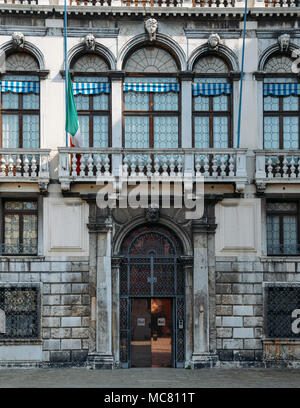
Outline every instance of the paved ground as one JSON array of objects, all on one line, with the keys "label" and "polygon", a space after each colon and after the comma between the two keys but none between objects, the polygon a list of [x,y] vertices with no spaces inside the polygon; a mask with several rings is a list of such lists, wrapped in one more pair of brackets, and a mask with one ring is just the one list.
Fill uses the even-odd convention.
[{"label": "paved ground", "polygon": [[171,388],[180,388],[184,387],[195,388],[249,388],[253,387],[262,388],[300,388],[300,369],[235,369],[221,368],[192,370],[164,368],[157,369],[153,368],[145,369],[141,369],[137,368],[128,370],[122,369],[110,371],[96,370],[89,370],[85,368],[41,369],[36,368],[26,369],[12,369],[0,368],[0,388],[69,388],[73,387],[78,388]]}]

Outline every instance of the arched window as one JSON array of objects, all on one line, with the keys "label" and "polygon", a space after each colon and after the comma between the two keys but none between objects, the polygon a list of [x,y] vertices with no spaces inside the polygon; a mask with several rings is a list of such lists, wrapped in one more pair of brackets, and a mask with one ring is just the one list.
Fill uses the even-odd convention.
[{"label": "arched window", "polygon": [[89,147],[104,148],[110,146],[110,112],[110,84],[108,76],[109,67],[105,60],[97,54],[85,54],[76,59],[71,65],[71,69],[73,73],[73,89],[78,116],[80,132],[83,142],[83,147]]},{"label": "arched window", "polygon": [[206,55],[198,59],[194,65],[195,78],[193,85],[193,146],[197,148],[225,148],[232,147],[231,128],[231,84],[228,77],[229,71],[229,66],[223,59],[216,55]]},{"label": "arched window", "polygon": [[178,71],[177,63],[172,55],[164,49],[152,46],[147,46],[132,53],[125,63],[125,68],[126,74],[124,86],[124,119],[123,142],[124,147],[129,148],[176,148],[180,146],[179,123],[179,84],[176,76]]},{"label": "arched window", "polygon": [[292,70],[292,65],[294,60],[287,55],[281,54],[270,56],[263,69],[267,74],[264,81],[264,149],[299,149],[299,106],[300,86],[299,81]]},{"label": "arched window", "polygon": [[8,55],[5,62],[6,73],[1,76],[1,146],[5,148],[39,148],[40,144],[40,99],[39,94],[40,90],[39,83],[39,76],[35,73],[40,69],[37,60],[30,54],[23,52],[17,52]]}]

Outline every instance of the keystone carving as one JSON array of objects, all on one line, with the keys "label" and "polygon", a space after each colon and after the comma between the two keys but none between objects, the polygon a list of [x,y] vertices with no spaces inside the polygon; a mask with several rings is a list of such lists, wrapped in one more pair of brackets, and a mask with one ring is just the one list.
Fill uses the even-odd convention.
[{"label": "keystone carving", "polygon": [[156,40],[156,35],[158,27],[158,22],[157,20],[153,18],[150,18],[145,21],[145,28],[149,36],[150,41]]}]

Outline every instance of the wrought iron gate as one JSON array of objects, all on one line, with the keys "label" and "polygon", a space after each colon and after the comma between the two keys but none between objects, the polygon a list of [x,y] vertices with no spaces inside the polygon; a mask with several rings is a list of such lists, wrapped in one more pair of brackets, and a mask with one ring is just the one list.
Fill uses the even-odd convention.
[{"label": "wrought iron gate", "polygon": [[122,254],[125,256],[120,269],[120,360],[123,367],[130,367],[130,299],[133,297],[164,297],[173,298],[173,366],[180,367],[184,366],[185,333],[184,329],[185,313],[185,279],[183,267],[180,262],[180,256],[182,253],[182,248],[180,243],[176,237],[168,230],[159,227],[153,228],[146,226],[133,231],[124,241],[122,247]]}]

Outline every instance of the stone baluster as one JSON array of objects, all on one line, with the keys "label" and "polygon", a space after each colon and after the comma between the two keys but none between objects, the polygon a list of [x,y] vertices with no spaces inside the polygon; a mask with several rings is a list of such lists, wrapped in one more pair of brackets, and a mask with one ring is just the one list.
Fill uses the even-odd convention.
[{"label": "stone baluster", "polygon": [[109,156],[110,155],[106,154],[104,160],[104,171],[105,169],[104,174],[106,176],[110,176],[109,167],[110,169],[110,161]]},{"label": "stone baluster", "polygon": [[147,176],[150,177],[151,177],[152,173],[152,161],[151,156],[152,155],[148,154],[147,159]]},{"label": "stone baluster", "polygon": [[160,176],[159,169],[160,167],[158,155],[156,153],[154,160],[154,167],[155,173],[153,174],[157,177]]},{"label": "stone baluster", "polygon": [[77,175],[77,159],[76,154],[73,154],[72,157],[72,171],[71,175],[74,177],[78,176]]},{"label": "stone baluster", "polygon": [[138,160],[138,167],[139,173],[138,173],[140,177],[143,177],[144,175],[144,161],[143,156],[144,155],[140,154]]},{"label": "stone baluster", "polygon": [[209,172],[209,155],[207,154],[205,154],[204,159],[204,176],[208,176],[210,175]]},{"label": "stone baluster", "polygon": [[283,165],[282,167],[283,173],[282,177],[284,178],[288,178],[288,172],[287,174],[288,169],[288,165],[287,156],[285,155],[282,163]]},{"label": "stone baluster", "polygon": [[88,161],[87,160],[88,164],[88,176],[91,177],[93,176],[93,164],[94,160],[93,159],[92,154],[89,154]]},{"label": "stone baluster", "polygon": [[217,162],[217,158],[215,154],[213,155],[212,164],[212,175],[213,177],[217,177],[218,175],[217,169],[218,167]]},{"label": "stone baluster", "polygon": [[125,153],[123,161],[123,177],[128,177],[128,157]]},{"label": "stone baluster", "polygon": [[13,177],[13,175],[14,161],[12,155],[9,155],[8,164],[8,177]]},{"label": "stone baluster", "polygon": [[37,171],[36,173],[37,167],[36,162],[37,164],[35,153],[33,156],[32,154],[31,165],[31,177],[37,177]]},{"label": "stone baluster", "polygon": [[204,0],[203,5],[203,7],[209,7],[209,0]]},{"label": "stone baluster", "polygon": [[101,168],[102,170],[102,161],[101,154],[97,154],[96,157],[95,163],[96,167],[96,177],[98,177],[102,175]]},{"label": "stone baluster", "polygon": [[290,7],[296,7],[296,5],[295,0],[290,0]]},{"label": "stone baluster", "polygon": [[1,167],[1,171],[0,175],[1,177],[5,177],[6,175],[6,162],[5,157],[6,156],[2,155],[1,159],[0,163],[1,161],[0,169]]},{"label": "stone baluster", "polygon": [[296,171],[294,156],[291,157],[290,166],[290,177],[292,178],[296,178],[296,176],[295,169]]},{"label": "stone baluster", "polygon": [[134,177],[137,175],[136,172],[136,159],[134,154],[132,154],[130,158],[130,170],[131,170],[130,174],[133,178]]},{"label": "stone baluster", "polygon": [[182,176],[183,162],[182,155],[179,155],[177,161],[177,167],[178,171],[177,172],[177,176],[180,177]]},{"label": "stone baluster", "polygon": [[227,160],[225,155],[223,153],[221,156],[221,165],[220,167],[221,171],[221,175],[222,177],[226,176],[225,169],[226,171],[226,164]]},{"label": "stone baluster", "polygon": [[196,155],[195,160],[195,164],[196,176],[201,174],[200,169],[201,171],[201,159],[200,155]]},{"label": "stone baluster", "polygon": [[170,161],[170,166],[169,164],[170,170],[170,176],[173,177],[175,176],[175,161],[174,156],[175,155],[171,154]]},{"label": "stone baluster", "polygon": [[85,162],[86,158],[84,154],[81,155],[80,166],[80,177],[84,177],[85,175]]},{"label": "stone baluster", "polygon": [[162,163],[162,167],[163,171],[162,176],[167,177],[168,175],[167,169],[168,171],[167,157],[165,154],[162,159],[163,165]]},{"label": "stone baluster", "polygon": [[224,0],[219,0],[219,8],[224,8]]},{"label": "stone baluster", "polygon": [[16,164],[16,176],[20,177],[21,175],[22,165],[22,161],[20,155],[17,155]]},{"label": "stone baluster", "polygon": [[267,174],[268,172],[267,176],[268,178],[272,178],[274,177],[273,172],[273,163],[272,158],[273,157],[269,156],[267,162],[268,166],[267,167]]},{"label": "stone baluster", "polygon": [[29,160],[27,155],[24,156],[24,162],[23,160],[24,166],[24,170],[23,177],[29,177]]},{"label": "stone baluster", "polygon": [[281,170],[280,159],[277,155],[277,158],[275,172],[275,176],[276,178],[280,178],[281,177],[280,168]]},{"label": "stone baluster", "polygon": [[234,175],[234,159],[233,154],[231,154],[229,160],[229,177],[233,177]]}]

